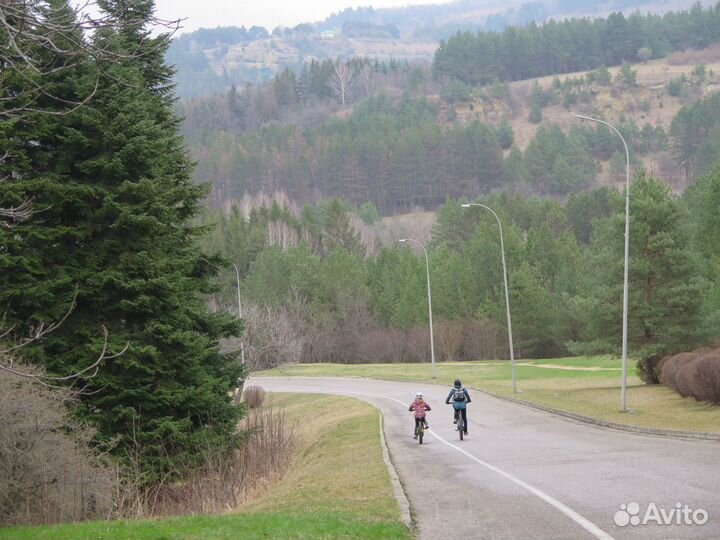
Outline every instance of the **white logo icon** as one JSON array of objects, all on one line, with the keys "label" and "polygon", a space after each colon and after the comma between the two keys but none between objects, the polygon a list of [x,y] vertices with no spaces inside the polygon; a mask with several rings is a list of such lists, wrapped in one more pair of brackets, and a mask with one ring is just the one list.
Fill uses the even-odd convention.
[{"label": "white logo icon", "polygon": [[628,504],[620,504],[620,510],[615,513],[614,517],[614,521],[616,525],[623,527],[629,524],[636,525],[640,524],[640,519],[638,515],[640,511],[640,507],[638,503],[632,502]]},{"label": "white logo icon", "polygon": [[654,523],[658,525],[704,525],[710,519],[707,511],[700,509],[692,509],[687,504],[677,503],[669,511],[664,508],[660,507],[654,503],[650,503],[642,515],[639,503],[631,502],[627,504],[621,504],[620,509],[615,514],[613,519],[615,524],[620,527],[643,525],[650,523]]}]

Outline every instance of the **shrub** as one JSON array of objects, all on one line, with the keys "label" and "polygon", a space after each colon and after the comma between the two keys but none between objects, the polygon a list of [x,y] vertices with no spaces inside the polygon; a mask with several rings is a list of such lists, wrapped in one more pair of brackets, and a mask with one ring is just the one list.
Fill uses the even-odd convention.
[{"label": "shrub", "polygon": [[358,214],[365,224],[372,225],[381,219],[378,211],[375,205],[370,200],[361,206],[358,211]]},{"label": "shrub", "polygon": [[265,391],[262,387],[258,386],[251,386],[244,389],[243,398],[249,409],[259,408],[264,403],[266,395]]},{"label": "shrub", "polygon": [[611,81],[611,75],[608,69],[603,65],[598,68],[592,72],[593,80],[599,84],[604,86],[608,86]]},{"label": "shrub", "polygon": [[653,54],[652,50],[649,47],[646,46],[642,47],[638,50],[637,55],[640,60],[645,63],[651,58]]},{"label": "shrub", "polygon": [[720,405],[720,349],[711,349],[703,348],[692,352],[681,353],[662,359],[658,367],[661,382],[673,389],[684,397],[694,397],[698,400],[705,401]]},{"label": "shrub", "polygon": [[667,84],[667,90],[668,94],[674,97],[679,97],[683,91],[684,86],[684,82],[682,78],[675,78],[670,80]]},{"label": "shrub", "polygon": [[[0,370],[0,524],[35,524],[108,517],[115,507],[117,488],[115,468],[103,461],[103,456],[93,445],[94,431],[73,419],[65,405],[76,397],[69,389],[52,387]],[[19,366],[23,372],[38,376],[42,374],[39,368],[28,366]]]},{"label": "shrub", "polygon": [[697,65],[696,65],[692,72],[692,74],[702,80],[704,80],[707,74],[706,67],[704,64],[699,64]]},{"label": "shrub", "polygon": [[700,357],[695,360],[695,376],[693,388],[694,395],[698,400],[712,403],[716,405],[720,405],[720,350],[718,351],[710,352]]},{"label": "shrub", "polygon": [[637,362],[636,367],[637,373],[640,379],[647,384],[658,384],[660,381],[660,375],[658,369],[659,364],[662,362],[662,358],[655,356],[641,359]]}]

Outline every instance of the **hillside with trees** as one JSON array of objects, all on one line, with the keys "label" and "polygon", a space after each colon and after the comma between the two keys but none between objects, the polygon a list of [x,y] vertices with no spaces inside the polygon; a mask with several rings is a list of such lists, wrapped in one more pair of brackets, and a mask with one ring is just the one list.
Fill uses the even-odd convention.
[{"label": "hillside with trees", "polygon": [[[428,68],[404,63],[384,64],[352,59],[342,72],[335,62],[314,63],[299,76],[286,70],[266,86],[233,89],[226,95],[184,101],[180,110],[185,119],[183,130],[194,157],[199,161],[195,180],[212,183],[211,206],[227,206],[247,194],[284,192],[300,205],[336,195],[357,206],[370,201],[385,215],[420,208],[433,210],[447,197],[474,196],[498,189],[562,197],[601,185],[624,184],[624,153],[620,140],[605,127],[576,120],[573,113],[603,118],[617,125],[629,144],[633,169],[645,166],[680,191],[709,169],[718,152],[705,135],[716,121],[713,94],[720,86],[720,48],[710,48],[686,59],[679,55],[639,64],[512,83],[497,82],[481,87],[434,79]],[[692,144],[683,133],[690,128],[696,130]],[[690,159],[700,162],[700,169],[690,165]]]},{"label": "hillside with trees", "polygon": [[667,13],[661,16],[636,12],[626,18],[621,12],[612,13],[607,18],[552,20],[542,25],[531,24],[522,28],[510,27],[501,33],[484,32],[475,34],[469,32],[459,33],[440,44],[433,61],[435,75],[455,78],[467,84],[487,84],[495,80],[512,81],[619,65],[623,62],[637,62],[664,57],[673,52],[690,48],[701,49],[720,41],[720,4],[706,9],[697,3],[688,11]]},{"label": "hillside with trees", "polygon": [[[364,248],[360,233],[365,227],[337,200],[299,210],[277,201],[252,206],[247,217],[238,206],[228,215],[222,212],[206,214],[205,219],[219,224],[202,246],[221,251],[240,264],[243,301],[248,314],[248,362],[258,369],[289,361],[349,363],[423,361],[429,357],[428,320],[424,255],[397,243],[398,236],[371,252]],[[623,193],[607,187],[570,197],[564,204],[548,198],[497,194],[476,199],[496,211],[503,223],[516,358],[548,358],[578,354],[617,354],[620,348],[622,295],[624,204]],[[720,170],[716,167],[681,198],[672,194],[665,183],[642,172],[633,179],[631,208],[630,341],[633,354],[643,367],[666,354],[686,350],[720,337],[718,331],[720,277],[715,246],[704,243],[705,235],[716,233],[717,220],[712,212]],[[438,211],[427,246],[432,284],[436,355],[439,361],[508,358],[502,266],[497,223],[488,211],[460,206],[466,199],[449,199]],[[227,273],[224,303],[233,305],[234,275]]]},{"label": "hillside with trees", "polygon": [[[639,17],[638,10],[652,9],[655,14],[692,8],[693,0],[667,0],[653,2],[650,6],[643,0],[615,0],[600,4],[586,0],[542,2],[481,0],[457,0],[441,4],[379,9],[368,7],[348,8],[321,21],[307,21],[292,27],[263,28],[259,26],[204,29],[182,35],[173,40],[167,54],[167,61],[178,68],[174,78],[180,97],[192,97],[227,91],[233,85],[256,84],[266,82],[286,68],[298,73],[308,62],[360,57],[383,62],[395,61],[431,62],[442,39],[454,44],[459,41],[454,35],[459,32],[482,32],[488,35],[514,27],[532,25],[542,33],[545,22],[572,17],[605,17],[610,10],[626,16]],[[619,50],[641,39],[633,34],[625,44],[624,28],[613,29],[623,41],[613,46]],[[666,36],[658,35],[657,47],[653,41],[653,56],[658,58],[667,47]],[[562,47],[572,37],[562,30]],[[624,58],[630,62],[642,44]],[[576,70],[589,68],[578,66]]]},{"label": "hillside with trees", "polygon": [[[716,97],[720,82],[719,48],[687,49],[688,21],[714,17],[718,9],[696,6],[690,11],[661,17],[614,14],[600,21],[576,20],[507,30],[504,35],[572,29],[629,27],[617,21],[666,24],[665,31],[675,36],[658,59],[632,42],[635,63],[603,56],[586,71],[567,73],[572,64],[553,63],[534,80],[503,80],[497,63],[465,79],[427,64],[373,61],[361,58],[314,61],[298,73],[286,69],[265,85],[233,88],[227,94],[183,101],[185,139],[199,164],[195,177],[214,186],[202,224],[218,224],[203,245],[239,262],[243,297],[248,304],[248,348],[251,365],[264,368],[286,361],[328,362],[419,361],[427,357],[427,310],[423,256],[397,245],[398,237],[419,237],[429,248],[438,357],[447,360],[507,357],[508,351],[497,224],[489,214],[459,206],[474,199],[495,209],[503,223],[512,305],[518,306],[513,326],[518,356],[532,358],[619,351],[624,211],[625,155],[618,136],[603,126],[576,120],[576,113],[612,121],[629,143],[633,185],[631,207],[630,340],[641,374],[649,383],[656,379],[654,364],[663,355],[717,340],[718,282],[717,253],[700,245],[715,221],[704,209],[714,195],[719,154],[710,136],[717,124]],[[421,209],[437,212],[433,227],[395,235],[381,217]],[[477,44],[501,36],[458,34],[452,45],[463,58],[478,59]],[[215,302],[232,303],[233,275],[224,274],[225,291]],[[573,58],[574,44],[570,39],[552,49]]]}]

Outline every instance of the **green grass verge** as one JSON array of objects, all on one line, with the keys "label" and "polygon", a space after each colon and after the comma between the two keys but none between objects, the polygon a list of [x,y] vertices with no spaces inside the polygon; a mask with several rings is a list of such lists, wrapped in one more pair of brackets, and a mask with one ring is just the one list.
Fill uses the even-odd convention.
[{"label": "green grass verge", "polygon": [[294,513],[290,512],[275,512],[253,515],[193,516],[159,520],[144,520],[101,522],[15,529],[0,529],[0,538],[10,540],[38,540],[42,539],[63,540],[169,540],[272,539],[399,539],[410,538],[406,528],[400,523],[392,524],[361,519],[354,514],[331,512]]},{"label": "green grass verge", "polygon": [[650,428],[720,433],[720,407],[682,397],[669,388],[659,385],[644,385],[635,374],[634,362],[628,368],[627,406],[630,412],[620,413],[620,397],[621,367],[619,359],[608,357],[584,357],[516,362],[516,379],[520,394],[512,394],[510,363],[506,361],[436,363],[437,378],[432,380],[429,364],[373,364],[351,365],[323,364],[297,364],[254,374],[258,376],[334,376],[363,377],[387,380],[429,382],[450,386],[455,378],[460,378],[467,387],[480,389],[499,395],[513,397],[565,411],[621,424]]},{"label": "green grass verge", "polygon": [[241,507],[237,513],[217,516],[188,516],[165,519],[109,521],[34,527],[20,527],[0,529],[0,540],[126,540],[305,539],[388,539],[409,540],[413,537],[400,520],[398,505],[393,496],[389,476],[383,461],[379,438],[379,413],[371,405],[349,398],[294,394],[286,394],[273,397],[273,402],[284,407],[287,419],[297,423],[296,434],[298,445],[296,461],[284,478]]}]

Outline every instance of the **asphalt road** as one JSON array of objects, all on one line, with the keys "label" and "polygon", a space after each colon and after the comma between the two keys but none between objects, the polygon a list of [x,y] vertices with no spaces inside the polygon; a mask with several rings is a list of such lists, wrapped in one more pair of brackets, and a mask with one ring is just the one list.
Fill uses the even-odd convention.
[{"label": "asphalt road", "polygon": [[[388,449],[409,500],[421,540],[450,538],[477,539],[705,539],[720,540],[720,442],[678,440],[614,431],[572,421],[472,391],[468,410],[469,436],[461,442],[453,428],[451,407],[443,404],[450,387],[425,384],[378,381],[360,378],[252,378],[246,385],[259,385],[270,391],[322,393],[349,396],[367,401],[382,411]],[[412,439],[413,419],[407,408],[419,390],[434,409],[427,417],[431,427],[422,446]]]}]

